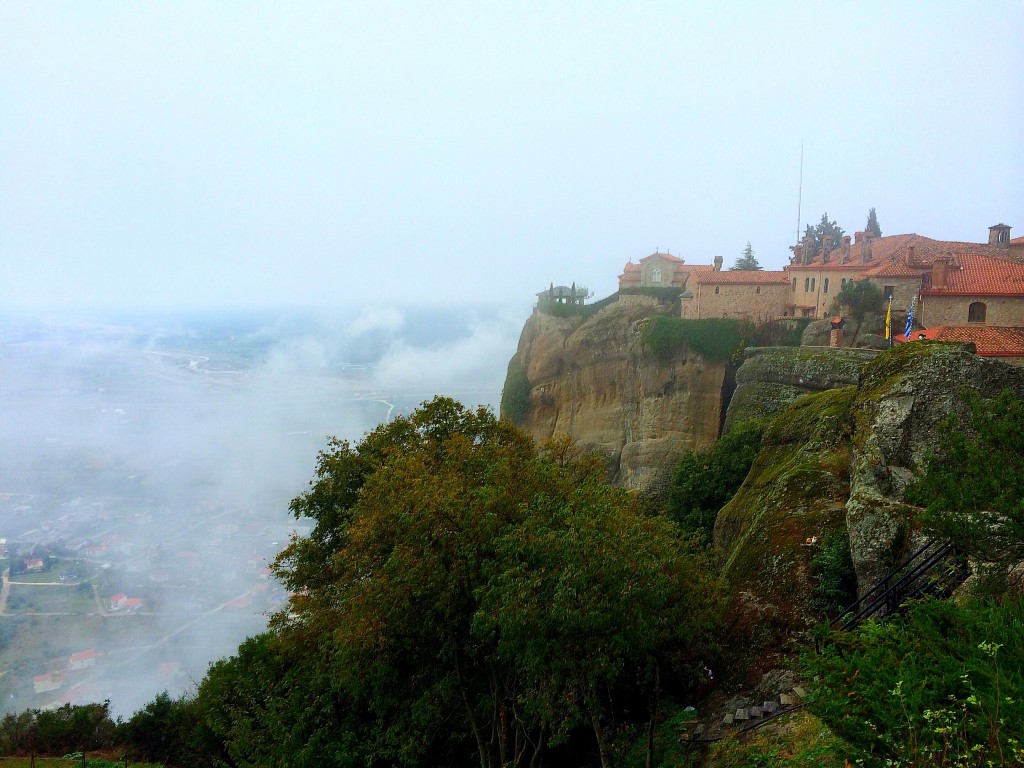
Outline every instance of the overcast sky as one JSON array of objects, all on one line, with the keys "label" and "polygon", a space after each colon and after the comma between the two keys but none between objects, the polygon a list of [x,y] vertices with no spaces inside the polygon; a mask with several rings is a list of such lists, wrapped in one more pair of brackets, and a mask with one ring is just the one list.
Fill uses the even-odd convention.
[{"label": "overcast sky", "polygon": [[549,282],[587,284],[599,297],[611,292],[623,264],[660,248],[701,264],[721,253],[729,266],[749,240],[763,265],[781,268],[796,237],[801,145],[804,141],[802,222],[828,214],[849,232],[863,228],[869,207],[876,207],[884,234],[913,232],[941,239],[984,241],[989,225],[1005,221],[1024,236],[1024,3],[637,3],[362,2],[358,3],[0,2],[0,308],[225,308],[528,300]]}]

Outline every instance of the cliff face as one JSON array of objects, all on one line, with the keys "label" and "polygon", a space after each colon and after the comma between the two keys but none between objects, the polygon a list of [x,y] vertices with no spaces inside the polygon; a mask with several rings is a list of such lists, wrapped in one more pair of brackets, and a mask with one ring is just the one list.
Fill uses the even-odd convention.
[{"label": "cliff face", "polygon": [[1006,388],[1024,398],[1024,369],[977,356],[960,346],[916,341],[896,348],[864,364],[855,384],[800,398],[776,415],[765,434],[762,449],[739,491],[717,516],[714,534],[715,549],[756,645],[766,645],[794,631],[806,630],[821,617],[809,604],[816,581],[809,566],[822,542],[836,534],[848,541],[861,594],[906,557],[922,538],[916,520],[918,511],[904,501],[907,487],[924,472],[928,453],[942,451],[941,424],[952,414],[965,415],[966,408],[959,393],[969,388],[991,398]]},{"label": "cliff face", "polygon": [[667,482],[682,450],[707,448],[717,439],[721,420],[726,366],[682,349],[675,359],[665,364],[654,357],[641,341],[640,324],[654,312],[653,308],[617,303],[604,308],[585,321],[580,318],[556,318],[536,311],[526,323],[511,367],[525,374],[524,387],[528,387],[528,404],[518,423],[540,442],[558,434],[568,434],[585,447],[607,456],[610,480],[630,489],[656,489]]}]

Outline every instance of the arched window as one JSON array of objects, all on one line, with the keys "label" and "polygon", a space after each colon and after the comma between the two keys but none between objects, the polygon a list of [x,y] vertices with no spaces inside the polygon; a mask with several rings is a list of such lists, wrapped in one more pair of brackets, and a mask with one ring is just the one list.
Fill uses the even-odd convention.
[{"label": "arched window", "polygon": [[969,305],[968,316],[968,322],[973,323],[984,323],[986,320],[986,312],[987,308],[985,303],[981,302],[974,302]]},{"label": "arched window", "polygon": [[829,289],[829,278],[825,277],[823,283],[823,293],[827,294]]},{"label": "arched window", "polygon": [[654,268],[652,271],[652,282],[659,283],[662,281],[662,272],[660,268]]}]

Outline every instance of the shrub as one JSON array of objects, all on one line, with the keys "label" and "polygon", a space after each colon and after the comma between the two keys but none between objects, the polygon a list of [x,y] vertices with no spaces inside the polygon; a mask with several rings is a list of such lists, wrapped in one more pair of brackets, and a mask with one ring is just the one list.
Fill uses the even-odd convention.
[{"label": "shrub", "polygon": [[1024,605],[1018,601],[1005,603],[935,601],[919,604],[906,619],[867,624],[854,633],[836,633],[820,655],[804,659],[808,674],[821,676],[811,702],[811,710],[858,752],[863,765],[936,766],[1019,765],[1024,758],[1024,675],[1018,662],[1024,652]]},{"label": "shrub", "polygon": [[844,530],[831,532],[823,536],[818,548],[810,563],[810,572],[815,585],[809,604],[825,613],[835,613],[843,610],[856,599],[856,575],[853,563],[849,538]]}]

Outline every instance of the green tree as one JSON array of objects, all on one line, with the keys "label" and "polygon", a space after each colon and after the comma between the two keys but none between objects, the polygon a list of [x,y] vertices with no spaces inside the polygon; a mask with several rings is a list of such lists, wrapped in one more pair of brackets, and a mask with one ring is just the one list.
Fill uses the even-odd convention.
[{"label": "green tree", "polygon": [[867,222],[865,226],[865,231],[873,233],[877,237],[881,237],[882,232],[876,214],[876,209],[872,207],[869,211]]},{"label": "green tree", "polygon": [[277,571],[295,593],[288,613],[275,617],[274,626],[284,639],[297,630],[331,640],[329,685],[373,721],[368,757],[411,764],[464,745],[467,734],[480,766],[537,765],[547,749],[583,725],[591,730],[603,766],[612,764],[624,706],[616,700],[622,680],[632,680],[652,704],[649,718],[653,721],[661,675],[706,637],[717,617],[715,594],[700,560],[689,552],[670,521],[638,513],[629,494],[604,484],[602,463],[561,440],[538,452],[529,438],[485,409],[473,411],[440,397],[407,417],[378,428],[356,447],[337,441],[320,459],[313,487],[293,503],[293,510],[316,521],[311,537],[295,540],[277,561]]},{"label": "green tree", "polygon": [[764,426],[760,420],[751,420],[735,426],[708,451],[686,451],[677,465],[667,499],[667,509],[669,516],[676,520],[685,532],[699,534],[710,542],[717,513],[732,497],[740,487],[760,449]]},{"label": "green tree", "polygon": [[1024,403],[1018,395],[1006,389],[997,398],[984,398],[972,389],[961,393],[967,410],[964,415],[953,413],[941,427],[942,447],[927,457],[925,475],[908,490],[908,499],[924,507],[923,523],[935,534],[952,540],[962,552],[980,561],[1007,567],[1024,560]]},{"label": "green tree", "polygon": [[845,232],[834,220],[829,220],[827,213],[823,213],[820,222],[814,226],[807,224],[805,231],[804,238],[807,242],[805,253],[809,258],[815,258],[821,253],[827,237],[831,238],[830,242],[833,249],[840,245]]},{"label": "green tree", "polygon": [[753,271],[763,269],[757,260],[755,256],[750,242],[748,241],[741,255],[730,269],[732,270]]},{"label": "green tree", "polygon": [[861,280],[849,280],[841,289],[834,301],[831,309],[834,314],[846,314],[856,322],[854,337],[858,334],[864,320],[868,314],[877,314],[882,312],[886,306],[885,296],[882,290],[868,279]]}]

